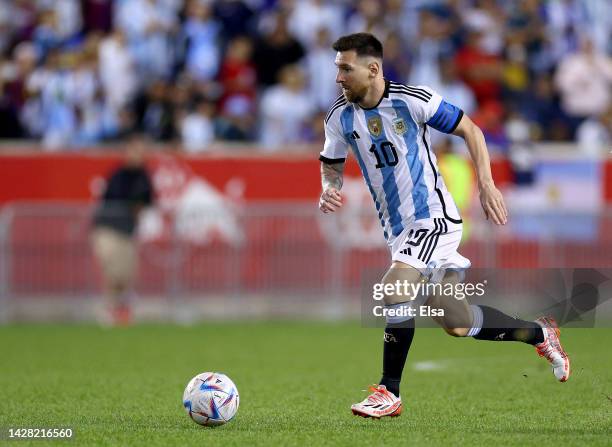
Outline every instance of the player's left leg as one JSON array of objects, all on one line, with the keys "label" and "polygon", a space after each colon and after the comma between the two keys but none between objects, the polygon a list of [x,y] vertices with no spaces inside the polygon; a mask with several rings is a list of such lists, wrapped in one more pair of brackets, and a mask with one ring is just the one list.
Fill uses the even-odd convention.
[{"label": "player's left leg", "polygon": [[[460,337],[469,336],[479,340],[485,340],[505,342],[516,341],[533,345],[539,355],[545,357],[552,366],[555,377],[560,381],[564,382],[569,378],[570,370],[570,361],[562,347],[559,338],[560,331],[552,318],[540,318],[533,322],[511,317],[492,307],[481,305],[469,305],[466,299],[457,299],[453,297],[434,295],[428,299],[427,305],[444,310],[444,316],[437,316],[432,318],[450,335]],[[460,281],[459,273],[451,271],[444,275],[443,283],[456,283]]]},{"label": "player's left leg", "polygon": [[[551,363],[555,377],[560,381],[567,381],[570,371],[570,361],[559,340],[559,330],[553,319],[543,318],[533,321],[527,321],[509,316],[494,308],[482,305],[470,305],[466,299],[455,299],[454,297],[433,295],[428,302],[430,306],[444,309],[444,317],[433,318],[451,335],[459,337],[469,336],[479,340],[502,341],[500,342],[517,341],[533,345],[539,355],[544,357]],[[433,219],[436,228],[430,234],[436,234],[425,246],[426,258],[419,256],[415,259],[414,254],[420,253],[424,250],[417,250],[414,243],[415,237],[402,240],[393,255],[393,259],[407,263],[421,269],[433,282],[449,282],[456,283],[462,281],[463,271],[470,267],[470,262],[457,252],[462,233],[462,225],[443,219]],[[421,238],[423,242],[428,240],[426,236]],[[428,225],[422,222],[421,226]]]},{"label": "player's left leg", "polygon": [[551,364],[553,373],[559,381],[564,382],[568,380],[570,373],[570,361],[560,342],[560,331],[555,321],[551,318],[542,317],[534,321],[528,321],[512,317],[492,307],[481,305],[470,305],[473,323],[469,330],[461,329],[451,334],[457,336],[470,336],[478,340],[485,340],[503,342],[516,341],[526,343],[534,346],[538,355],[542,356]]},{"label": "player's left leg", "polygon": [[[541,326],[534,322],[513,318],[492,307],[480,305],[470,305],[466,298],[457,298],[438,294],[434,294],[428,298],[426,305],[444,310],[444,315],[431,317],[450,335],[460,337],[471,336],[477,339],[499,341],[519,341],[534,345],[543,341],[543,332]],[[459,272],[452,270],[444,273],[443,284],[456,284],[461,282],[461,276]]]}]

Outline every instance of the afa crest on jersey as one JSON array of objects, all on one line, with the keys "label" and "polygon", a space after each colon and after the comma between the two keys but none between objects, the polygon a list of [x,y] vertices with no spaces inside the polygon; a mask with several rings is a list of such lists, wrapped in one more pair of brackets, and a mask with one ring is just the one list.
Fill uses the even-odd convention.
[{"label": "afa crest on jersey", "polygon": [[368,124],[367,122],[369,132],[374,136],[377,137],[381,135],[382,129],[382,119],[379,117],[372,117],[368,119]]},{"label": "afa crest on jersey", "polygon": [[397,118],[393,120],[393,126],[394,132],[398,135],[402,135],[407,131],[407,127],[405,122],[403,118]]}]

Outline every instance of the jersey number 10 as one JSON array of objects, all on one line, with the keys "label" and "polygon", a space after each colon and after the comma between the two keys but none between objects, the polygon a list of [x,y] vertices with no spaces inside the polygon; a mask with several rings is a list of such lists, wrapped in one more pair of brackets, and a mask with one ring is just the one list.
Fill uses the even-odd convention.
[{"label": "jersey number 10", "polygon": [[398,159],[397,152],[395,146],[391,142],[387,141],[380,142],[380,147],[373,143],[369,150],[369,151],[373,153],[376,158],[377,163],[374,167],[378,169],[388,166],[392,167],[398,164]]}]

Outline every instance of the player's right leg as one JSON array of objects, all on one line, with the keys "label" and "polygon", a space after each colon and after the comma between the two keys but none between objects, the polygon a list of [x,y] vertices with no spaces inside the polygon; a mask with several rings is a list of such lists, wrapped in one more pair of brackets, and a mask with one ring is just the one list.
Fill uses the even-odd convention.
[{"label": "player's right leg", "polygon": [[[402,404],[400,396],[400,384],[403,370],[415,331],[414,318],[404,316],[402,317],[387,317],[387,324],[384,332],[383,347],[383,370],[379,385],[370,386],[370,394],[361,402],[352,405],[351,409],[354,415],[376,418],[400,416],[402,409]],[[420,272],[411,266],[398,262],[393,262],[391,267],[384,276],[381,282],[383,284],[395,284],[398,280],[401,284],[408,283],[416,283],[422,279]],[[384,301],[386,309],[397,308],[408,305],[407,301],[412,297],[404,295],[385,294]]]}]

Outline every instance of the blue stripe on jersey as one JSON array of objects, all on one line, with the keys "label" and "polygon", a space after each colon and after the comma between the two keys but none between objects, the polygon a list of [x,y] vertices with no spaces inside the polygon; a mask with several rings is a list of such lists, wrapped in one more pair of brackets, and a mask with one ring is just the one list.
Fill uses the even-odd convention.
[{"label": "blue stripe on jersey", "polygon": [[430,126],[444,133],[449,133],[453,131],[456,123],[462,111],[457,107],[443,100],[440,104],[435,114],[427,123]]},{"label": "blue stripe on jersey", "polygon": [[[388,166],[386,165],[380,168],[383,178],[383,187],[385,194],[392,232],[393,236],[398,236],[404,229],[401,216],[399,210],[401,204],[394,172],[395,166]],[[388,141],[385,132],[382,118],[376,109],[371,110],[364,110],[366,121],[367,123],[371,119],[380,119],[381,129],[379,136],[375,136],[370,133],[370,137],[378,152],[382,152],[381,143]]]},{"label": "blue stripe on jersey", "polygon": [[423,165],[419,157],[419,151],[417,139],[418,137],[418,129],[416,124],[412,118],[405,102],[395,98],[392,102],[393,107],[398,117],[402,118],[408,130],[403,134],[404,142],[406,146],[406,159],[412,180],[413,184],[412,193],[412,198],[414,206],[416,220],[430,217],[428,202],[429,194],[425,180],[424,174]]},{"label": "blue stripe on jersey", "polygon": [[388,233],[384,230],[385,226],[382,213],[380,210],[380,205],[373,190],[367,169],[365,164],[358,149],[356,141],[351,136],[354,130],[354,110],[351,105],[343,110],[340,119],[343,130],[343,134],[347,136],[347,140],[350,144],[353,151],[357,159],[364,178],[375,204],[379,219],[384,232],[385,239],[388,239]]}]

